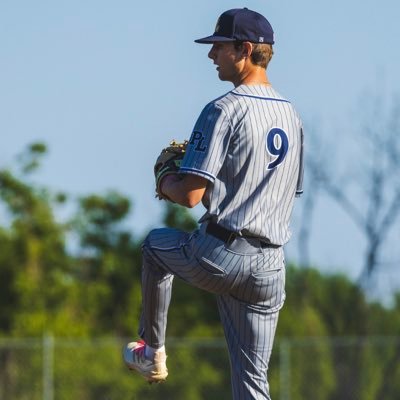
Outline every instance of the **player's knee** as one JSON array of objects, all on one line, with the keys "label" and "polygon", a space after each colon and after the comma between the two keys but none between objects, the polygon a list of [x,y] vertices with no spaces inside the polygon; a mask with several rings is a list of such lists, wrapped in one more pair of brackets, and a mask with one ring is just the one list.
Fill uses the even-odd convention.
[{"label": "player's knee", "polygon": [[151,230],[153,231],[150,231],[144,240],[141,248],[143,257],[145,258],[149,256],[151,249],[152,238],[154,235],[154,233],[152,233],[156,230]]},{"label": "player's knee", "polygon": [[153,248],[156,247],[160,239],[160,234],[162,230],[163,229],[152,229],[148,234],[144,240],[142,246],[142,255],[144,260],[149,259],[153,259]]}]

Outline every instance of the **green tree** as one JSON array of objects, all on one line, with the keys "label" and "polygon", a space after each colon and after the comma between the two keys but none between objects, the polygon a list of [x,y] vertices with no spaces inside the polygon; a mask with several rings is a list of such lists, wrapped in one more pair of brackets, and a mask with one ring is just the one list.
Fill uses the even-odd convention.
[{"label": "green tree", "polygon": [[79,278],[81,305],[91,322],[93,333],[106,333],[113,332],[120,335],[131,335],[134,322],[139,318],[140,298],[140,279],[141,261],[140,242],[135,241],[130,232],[123,228],[122,222],[128,215],[130,208],[130,201],[124,196],[114,191],[110,191],[104,195],[90,195],[80,199],[78,213],[74,223],[80,242],[80,247],[76,259],[76,274]]},{"label": "green tree", "polygon": [[60,197],[52,196],[48,191],[36,187],[27,183],[27,174],[33,171],[39,164],[39,158],[44,154],[46,149],[44,145],[38,143],[30,146],[27,151],[20,156],[19,166],[22,172],[21,177],[6,169],[0,171],[0,197],[7,213],[9,225],[1,228],[0,233],[0,238],[2,249],[0,260],[0,270],[5,279],[1,281],[2,289],[2,294],[5,298],[0,313],[2,322],[0,329],[5,333],[17,335],[38,335],[47,330],[63,332],[67,325],[77,326],[71,323],[73,318],[72,310],[65,307],[69,289],[69,280],[70,274],[69,267],[70,259],[65,247],[65,237],[66,227],[56,221],[53,212],[53,207]]}]

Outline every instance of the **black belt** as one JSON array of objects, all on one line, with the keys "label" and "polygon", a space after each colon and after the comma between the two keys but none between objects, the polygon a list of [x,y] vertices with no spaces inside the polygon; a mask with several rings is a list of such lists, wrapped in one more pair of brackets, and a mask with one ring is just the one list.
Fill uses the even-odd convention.
[{"label": "black belt", "polygon": [[243,238],[251,241],[255,240],[260,242],[260,247],[265,248],[278,248],[282,246],[280,245],[272,244],[258,238],[257,237],[241,235],[235,232],[229,230],[215,223],[211,222],[207,224],[206,233],[211,235],[219,239],[228,244],[230,244],[237,238]]}]

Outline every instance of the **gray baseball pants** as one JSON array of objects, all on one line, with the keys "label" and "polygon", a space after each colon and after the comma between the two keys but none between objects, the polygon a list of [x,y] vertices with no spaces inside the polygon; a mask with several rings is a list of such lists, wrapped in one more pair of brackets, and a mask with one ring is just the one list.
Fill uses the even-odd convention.
[{"label": "gray baseball pants", "polygon": [[139,334],[150,346],[157,348],[164,345],[168,310],[171,297],[173,277],[177,276],[189,284],[216,294],[219,311],[228,347],[231,367],[231,381],[234,400],[270,400],[267,376],[268,364],[272,349],[279,311],[285,300],[285,277],[284,254],[282,249],[262,248],[258,240],[239,238],[229,245],[205,232],[206,223],[200,229],[190,234],[176,229],[164,228],[151,231],[143,243],[142,298],[142,312],[139,330]]}]

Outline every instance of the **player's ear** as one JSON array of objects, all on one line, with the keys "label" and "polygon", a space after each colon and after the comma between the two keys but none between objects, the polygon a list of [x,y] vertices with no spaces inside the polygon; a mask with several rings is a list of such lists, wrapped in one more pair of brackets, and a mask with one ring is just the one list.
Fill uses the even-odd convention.
[{"label": "player's ear", "polygon": [[242,56],[245,58],[249,58],[252,52],[253,48],[252,43],[250,42],[244,41],[242,44]]}]

